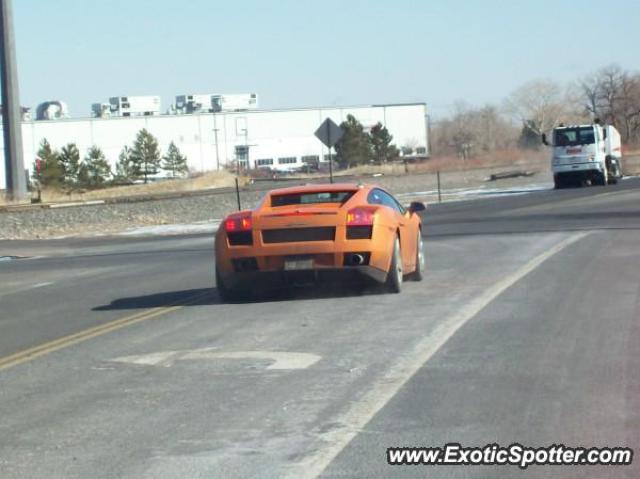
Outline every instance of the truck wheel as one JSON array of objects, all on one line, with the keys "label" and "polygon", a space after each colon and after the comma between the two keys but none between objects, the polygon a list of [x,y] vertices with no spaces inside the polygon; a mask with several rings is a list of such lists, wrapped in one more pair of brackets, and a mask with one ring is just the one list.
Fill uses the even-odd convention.
[{"label": "truck wheel", "polygon": [[400,293],[403,280],[402,261],[399,238],[396,237],[393,248],[391,263],[384,286],[386,291],[392,293]]},{"label": "truck wheel", "polygon": [[599,174],[599,175],[595,181],[594,184],[598,186],[606,186],[608,183],[608,177],[605,171]]},{"label": "truck wheel", "polygon": [[557,189],[563,189],[565,186],[565,184],[561,177],[558,175],[554,175],[554,188]]}]

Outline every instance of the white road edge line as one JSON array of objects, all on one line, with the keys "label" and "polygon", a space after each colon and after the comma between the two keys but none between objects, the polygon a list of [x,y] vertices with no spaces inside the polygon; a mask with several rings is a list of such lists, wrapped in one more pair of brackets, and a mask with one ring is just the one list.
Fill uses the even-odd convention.
[{"label": "white road edge line", "polygon": [[336,418],[335,422],[341,426],[319,436],[324,446],[319,444],[315,452],[296,464],[291,465],[287,473],[287,477],[296,478],[317,478],[327,467],[366,425],[433,356],[462,326],[475,316],[502,293],[534,270],[544,262],[567,247],[592,233],[584,232],[570,236],[531,260],[514,272],[496,283],[454,315],[448,318],[418,343],[410,353],[406,355],[397,363],[378,381],[376,386],[370,390],[341,417]]}]

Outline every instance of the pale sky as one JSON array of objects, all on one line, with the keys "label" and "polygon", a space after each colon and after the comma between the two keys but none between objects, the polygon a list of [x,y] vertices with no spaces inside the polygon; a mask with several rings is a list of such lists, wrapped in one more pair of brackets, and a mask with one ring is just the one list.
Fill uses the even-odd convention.
[{"label": "pale sky", "polygon": [[163,112],[174,100],[175,94],[258,92],[262,108],[272,108],[414,102],[425,102],[435,118],[445,115],[457,100],[476,105],[499,102],[517,87],[530,80],[546,77],[566,84],[612,62],[632,71],[638,70],[640,38],[640,0],[575,1],[561,0],[513,1],[477,0],[314,1],[294,0],[269,1],[163,0],[13,0],[22,105],[34,107],[41,101],[56,99],[66,101],[73,116],[88,116],[91,104],[119,95],[161,95]]}]

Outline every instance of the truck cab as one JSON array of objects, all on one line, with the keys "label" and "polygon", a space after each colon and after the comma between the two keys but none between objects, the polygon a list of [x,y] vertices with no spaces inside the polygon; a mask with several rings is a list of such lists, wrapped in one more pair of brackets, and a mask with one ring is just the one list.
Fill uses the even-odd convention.
[{"label": "truck cab", "polygon": [[[620,146],[620,136],[613,126],[602,127],[599,123],[585,125],[558,126],[553,130],[551,145],[543,134],[543,142],[552,147],[552,158],[551,165],[554,178],[554,185],[556,189],[572,186],[603,185],[616,182],[622,175],[619,156]],[[612,154],[617,147],[618,154]]]}]

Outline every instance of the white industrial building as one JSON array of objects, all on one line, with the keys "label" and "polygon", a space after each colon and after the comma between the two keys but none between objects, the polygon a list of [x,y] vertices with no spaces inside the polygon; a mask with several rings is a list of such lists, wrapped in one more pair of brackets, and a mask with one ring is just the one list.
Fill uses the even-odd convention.
[{"label": "white industrial building", "polygon": [[[110,163],[114,166],[123,147],[132,145],[138,132],[144,127],[156,137],[164,153],[172,140],[188,159],[189,169],[197,171],[215,170],[238,160],[245,166],[252,168],[261,166],[276,169],[291,169],[300,167],[307,161],[327,160],[328,150],[313,134],[327,117],[339,124],[350,114],[356,117],[367,130],[379,122],[386,126],[393,136],[393,143],[417,156],[428,156],[428,147],[426,107],[425,103],[343,107],[310,108],[170,115],[69,119],[22,122],[25,168],[31,168],[42,140],[46,138],[54,148],[59,149],[68,143],[76,143],[83,157],[90,147],[95,145],[102,149]],[[0,165],[0,185],[5,185],[3,161]]]}]

